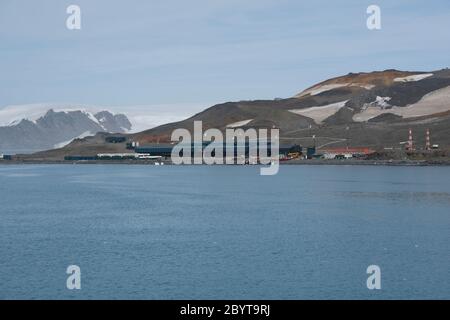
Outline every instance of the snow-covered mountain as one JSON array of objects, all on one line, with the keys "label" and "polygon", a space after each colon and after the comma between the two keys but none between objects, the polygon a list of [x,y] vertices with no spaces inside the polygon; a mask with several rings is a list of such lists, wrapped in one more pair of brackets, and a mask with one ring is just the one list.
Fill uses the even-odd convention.
[{"label": "snow-covered mountain", "polygon": [[86,110],[67,109],[54,111],[54,109],[42,112],[42,108],[34,108],[27,113],[25,118],[23,112],[28,110],[17,108],[6,108],[0,111],[0,153],[26,153],[62,147],[77,138],[82,138],[90,135],[94,135],[98,132],[125,133],[131,131],[132,125],[126,116],[122,114],[113,114],[108,111],[103,111],[96,113],[90,112]]}]

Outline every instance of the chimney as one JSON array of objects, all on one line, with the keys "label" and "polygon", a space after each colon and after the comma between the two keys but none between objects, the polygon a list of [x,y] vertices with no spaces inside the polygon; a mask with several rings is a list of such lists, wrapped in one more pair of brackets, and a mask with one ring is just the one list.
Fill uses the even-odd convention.
[{"label": "chimney", "polygon": [[427,151],[431,150],[430,136],[430,132],[429,129],[427,129],[426,134],[426,144],[425,148]]},{"label": "chimney", "polygon": [[414,150],[413,141],[412,129],[409,129],[409,134],[408,143],[407,150],[412,151]]}]

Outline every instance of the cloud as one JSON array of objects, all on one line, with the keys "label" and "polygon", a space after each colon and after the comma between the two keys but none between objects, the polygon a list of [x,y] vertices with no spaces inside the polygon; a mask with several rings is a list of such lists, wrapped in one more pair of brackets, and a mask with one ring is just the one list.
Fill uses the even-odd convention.
[{"label": "cloud", "polygon": [[133,106],[115,107],[110,107],[108,109],[117,113],[125,113],[133,125],[132,132],[140,132],[164,124],[183,120],[205,109],[209,105],[204,103],[192,103],[188,104],[174,104],[152,105]]}]

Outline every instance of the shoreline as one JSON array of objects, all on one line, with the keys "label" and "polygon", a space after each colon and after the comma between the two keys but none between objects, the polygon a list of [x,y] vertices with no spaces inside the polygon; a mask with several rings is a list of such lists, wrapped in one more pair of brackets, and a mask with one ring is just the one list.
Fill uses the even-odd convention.
[{"label": "shoreline", "polygon": [[[359,166],[416,166],[435,166],[439,167],[446,166],[450,166],[450,159],[446,159],[444,160],[298,160],[280,161],[280,166],[305,165],[336,165]],[[88,160],[84,161],[48,160],[0,160],[0,166],[17,165],[103,165],[107,164],[112,165],[158,165],[159,161],[145,161],[141,160],[137,161],[133,160]],[[265,166],[262,164],[253,165],[223,164],[215,164],[215,166]],[[181,164],[184,166],[208,166],[205,164]],[[165,165],[173,166],[169,159],[161,162]]]}]

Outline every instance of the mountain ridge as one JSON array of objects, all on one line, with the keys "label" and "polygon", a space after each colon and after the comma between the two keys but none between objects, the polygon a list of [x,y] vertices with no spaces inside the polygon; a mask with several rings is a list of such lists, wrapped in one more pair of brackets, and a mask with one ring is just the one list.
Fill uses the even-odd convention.
[{"label": "mountain ridge", "polygon": [[102,111],[94,114],[85,110],[55,111],[52,107],[43,115],[34,119],[23,118],[15,121],[6,126],[0,127],[0,149],[3,153],[12,152],[28,153],[60,147],[70,143],[73,139],[87,136],[88,135],[94,135],[98,132],[108,132],[125,133],[131,129],[131,124],[125,115],[121,114],[115,115],[107,111]]},{"label": "mountain ridge", "polygon": [[[205,128],[215,127],[222,130],[231,124],[238,122],[244,123],[249,120],[242,128],[276,126],[285,134],[294,129],[316,128],[365,122],[383,114],[389,114],[389,110],[395,107],[400,108],[409,107],[419,102],[428,94],[450,87],[450,71],[446,69],[431,72],[412,72],[389,69],[384,71],[377,71],[369,73],[351,73],[347,75],[326,80],[308,88],[293,97],[285,99],[229,102],[213,106],[185,120],[157,127],[134,135],[136,139],[144,143],[151,142],[156,138],[160,140],[170,140],[170,133],[175,128],[183,128],[191,130],[193,121],[202,120]],[[372,117],[367,116],[367,121],[359,121],[355,115],[366,114],[370,104],[383,100],[386,104],[384,111]],[[420,76],[425,74],[430,75],[423,79],[404,81],[408,77]],[[440,106],[442,110],[436,110],[436,114],[450,110],[443,101]],[[433,112],[417,113],[417,117],[432,116]],[[401,116],[397,119],[394,112],[390,120],[405,120],[406,116]],[[340,84],[340,87],[329,87],[333,84]],[[383,105],[376,104],[376,108],[383,108]],[[322,117],[323,121],[315,121]],[[411,113],[408,118],[413,118]]]}]

